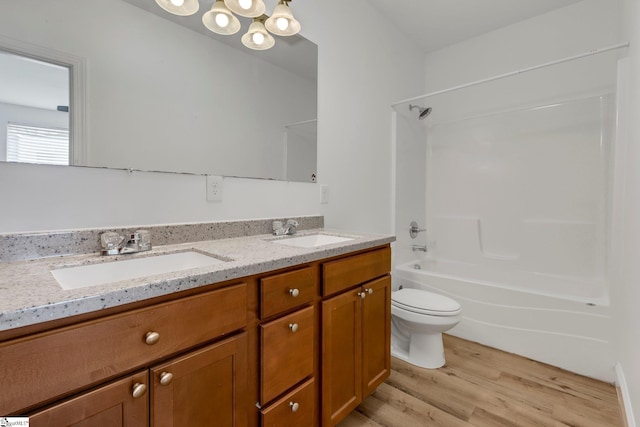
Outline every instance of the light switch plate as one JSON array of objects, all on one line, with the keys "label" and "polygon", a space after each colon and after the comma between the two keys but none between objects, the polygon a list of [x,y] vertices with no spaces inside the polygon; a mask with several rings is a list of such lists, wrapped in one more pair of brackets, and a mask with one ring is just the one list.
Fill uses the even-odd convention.
[{"label": "light switch plate", "polygon": [[218,176],[206,175],[206,193],[207,201],[214,201],[219,202],[223,200],[223,176]]}]

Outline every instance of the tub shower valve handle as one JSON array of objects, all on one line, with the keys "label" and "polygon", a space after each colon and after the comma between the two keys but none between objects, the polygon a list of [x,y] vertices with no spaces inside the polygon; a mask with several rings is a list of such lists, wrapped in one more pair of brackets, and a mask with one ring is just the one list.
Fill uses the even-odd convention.
[{"label": "tub shower valve handle", "polygon": [[417,237],[418,233],[427,231],[425,230],[427,229],[420,229],[416,221],[412,221],[410,224],[409,233],[411,238],[414,239]]}]

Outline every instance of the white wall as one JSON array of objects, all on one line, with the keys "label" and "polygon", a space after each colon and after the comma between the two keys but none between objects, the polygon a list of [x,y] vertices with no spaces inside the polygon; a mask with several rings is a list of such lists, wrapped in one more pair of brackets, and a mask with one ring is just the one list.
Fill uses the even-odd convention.
[{"label": "white wall", "polygon": [[318,182],[329,185],[329,205],[320,205],[319,186],[312,184],[289,184],[280,182],[236,179],[226,179],[223,203],[206,202],[204,178],[178,175],[127,173],[121,171],[78,169],[61,169],[52,176],[49,168],[24,165],[0,164],[0,232],[39,230],[116,225],[183,222],[296,215],[324,214],[326,226],[357,231],[391,232],[391,116],[389,106],[391,102],[422,92],[423,61],[419,52],[386,23],[385,19],[364,0],[341,3],[341,15],[337,16],[323,2],[301,2],[291,6],[303,26],[303,35],[319,45],[318,144]]},{"label": "white wall", "polygon": [[306,16],[315,16],[307,33],[319,44],[319,63],[333,66],[320,67],[318,132],[319,142],[319,159],[318,176],[319,182],[328,185],[329,204],[321,208],[327,225],[348,229],[393,232],[391,221],[391,167],[392,149],[390,143],[392,137],[390,105],[394,102],[423,92],[424,64],[420,52],[411,47],[379,13],[371,8],[366,0],[340,2],[340,14],[329,13],[326,2],[313,1],[297,3]]},{"label": "white wall", "polygon": [[640,115],[640,5],[637,0],[622,0],[621,26],[623,30],[623,38],[631,43],[621,74],[621,92],[625,97],[621,100],[624,104],[620,118],[621,130],[619,150],[616,154],[618,161],[616,165],[616,184],[614,197],[614,228],[612,253],[613,253],[611,294],[614,311],[614,335],[617,340],[616,356],[621,368],[618,373],[623,375],[622,384],[628,387],[623,390],[626,401],[629,426],[640,425],[640,342],[638,335],[638,326],[640,322],[640,311],[637,306],[640,301],[640,265],[637,258],[640,253],[640,165],[640,125],[637,120]]},{"label": "white wall", "polygon": [[[460,43],[427,55],[426,85],[429,92],[529,67],[614,44],[619,43],[617,2],[610,0],[584,0],[575,4],[551,12]],[[574,74],[575,79],[587,78],[591,73]]]}]

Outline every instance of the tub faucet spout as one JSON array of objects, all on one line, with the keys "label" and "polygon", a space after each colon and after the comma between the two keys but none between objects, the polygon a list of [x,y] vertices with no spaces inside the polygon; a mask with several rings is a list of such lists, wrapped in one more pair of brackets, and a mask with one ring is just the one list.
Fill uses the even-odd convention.
[{"label": "tub faucet spout", "polygon": [[427,251],[427,246],[425,245],[423,246],[419,245],[412,245],[412,251],[421,251],[426,253]]}]

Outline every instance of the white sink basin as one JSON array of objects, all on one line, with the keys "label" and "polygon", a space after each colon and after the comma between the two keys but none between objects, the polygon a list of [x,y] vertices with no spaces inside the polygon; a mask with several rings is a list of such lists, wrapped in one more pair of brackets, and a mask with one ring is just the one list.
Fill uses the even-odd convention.
[{"label": "white sink basin", "polygon": [[164,274],[188,269],[207,266],[226,262],[219,259],[194,251],[182,252],[121,260],[50,270],[53,275],[63,289],[67,290],[145,277],[160,274]]},{"label": "white sink basin", "polygon": [[284,237],[280,239],[271,240],[273,243],[303,248],[311,248],[316,247],[353,240],[353,238],[324,234],[312,234],[296,237]]}]

